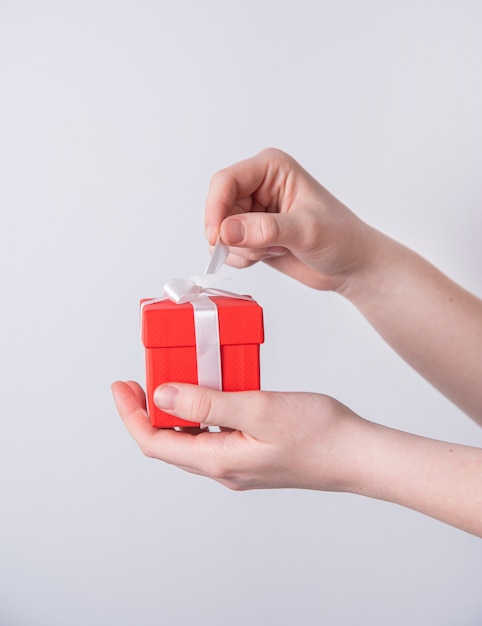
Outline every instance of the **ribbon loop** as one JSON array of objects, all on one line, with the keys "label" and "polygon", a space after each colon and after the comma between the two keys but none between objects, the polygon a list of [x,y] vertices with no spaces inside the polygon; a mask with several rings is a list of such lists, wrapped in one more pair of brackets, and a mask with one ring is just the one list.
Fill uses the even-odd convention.
[{"label": "ribbon loop", "polygon": [[202,286],[198,284],[192,279],[178,278],[174,278],[166,283],[163,288],[163,295],[177,304],[180,304],[194,300],[198,297],[202,290]]},{"label": "ribbon loop", "polygon": [[163,288],[163,296],[178,304],[182,304],[188,302],[193,302],[199,298],[202,293],[214,295],[225,295],[238,298],[237,294],[232,294],[228,292],[213,290],[210,288],[219,282],[228,279],[218,273],[218,271],[226,259],[229,253],[229,248],[218,239],[213,251],[211,259],[206,269],[205,274],[192,276],[188,279],[184,278],[175,278],[168,281]]}]

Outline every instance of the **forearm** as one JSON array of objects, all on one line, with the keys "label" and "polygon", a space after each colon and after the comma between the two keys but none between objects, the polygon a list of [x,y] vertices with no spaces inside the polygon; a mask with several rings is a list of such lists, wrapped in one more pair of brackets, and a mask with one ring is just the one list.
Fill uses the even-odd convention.
[{"label": "forearm", "polygon": [[365,473],[361,472],[361,482],[353,486],[352,491],[372,497],[405,506],[476,535],[482,537],[482,449],[436,441],[370,423],[367,426],[367,435],[363,451],[360,455],[365,457],[364,466],[369,468]]},{"label": "forearm", "polygon": [[482,301],[462,288],[417,254],[374,230],[372,256],[368,265],[346,284],[343,293],[361,312],[388,343],[411,365],[443,393],[482,425],[482,307]]}]

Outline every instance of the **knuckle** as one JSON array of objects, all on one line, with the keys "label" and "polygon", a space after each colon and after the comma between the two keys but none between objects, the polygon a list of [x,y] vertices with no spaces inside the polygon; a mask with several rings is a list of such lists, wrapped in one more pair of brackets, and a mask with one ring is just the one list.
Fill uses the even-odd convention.
[{"label": "knuckle", "polygon": [[267,147],[260,151],[259,156],[260,156],[270,161],[277,160],[275,161],[281,160],[285,160],[289,156],[284,152],[277,148],[271,147]]},{"label": "knuckle", "polygon": [[227,172],[227,168],[225,168],[219,170],[212,175],[210,181],[211,184],[215,184],[220,181],[224,179],[225,179]]},{"label": "knuckle", "polygon": [[236,186],[236,179],[229,167],[220,170],[215,173],[211,176],[210,183],[210,187],[214,187],[229,188]]},{"label": "knuckle", "polygon": [[215,457],[210,460],[209,465],[209,475],[217,481],[222,482],[228,482],[232,474],[226,462],[223,458]]},{"label": "knuckle", "polygon": [[277,406],[278,402],[278,395],[276,392],[262,391],[252,391],[252,401],[250,408],[250,414],[254,419],[259,420],[263,419],[273,412],[273,407]]},{"label": "knuckle", "polygon": [[274,243],[278,240],[279,234],[279,229],[278,225],[276,221],[271,215],[267,214],[260,214],[259,217],[258,227],[260,240],[263,245],[270,245]]},{"label": "knuckle", "polygon": [[243,269],[250,266],[259,259],[252,258],[251,254],[247,252],[243,252],[243,254],[232,254],[227,258],[226,264],[239,269]]},{"label": "knuckle", "polygon": [[247,266],[257,262],[261,259],[264,258],[265,254],[261,251],[254,249],[247,249],[244,254],[243,259],[245,263],[245,266]]},{"label": "knuckle", "polygon": [[151,437],[143,439],[139,442],[139,447],[143,455],[149,458],[155,458],[155,454],[153,445],[152,444]]},{"label": "knuckle", "polygon": [[232,456],[224,438],[220,446],[213,446],[211,453],[207,459],[208,471],[210,477],[222,484],[227,485],[232,482],[235,472]]},{"label": "knuckle", "polygon": [[208,390],[202,388],[198,388],[196,393],[193,398],[190,409],[190,417],[197,422],[209,424],[212,413],[213,405],[213,400],[211,394]]},{"label": "knuckle", "polygon": [[231,491],[238,492],[246,491],[248,489],[247,488],[236,482],[230,481],[226,481],[225,486],[231,490]]}]

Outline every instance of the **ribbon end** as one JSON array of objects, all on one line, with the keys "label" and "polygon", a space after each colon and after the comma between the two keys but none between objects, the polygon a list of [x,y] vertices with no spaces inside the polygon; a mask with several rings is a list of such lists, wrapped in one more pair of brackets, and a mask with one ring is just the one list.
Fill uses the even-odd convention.
[{"label": "ribbon end", "polygon": [[206,268],[205,274],[216,274],[219,269],[224,263],[229,255],[229,247],[221,241],[219,235],[214,247],[211,258]]}]

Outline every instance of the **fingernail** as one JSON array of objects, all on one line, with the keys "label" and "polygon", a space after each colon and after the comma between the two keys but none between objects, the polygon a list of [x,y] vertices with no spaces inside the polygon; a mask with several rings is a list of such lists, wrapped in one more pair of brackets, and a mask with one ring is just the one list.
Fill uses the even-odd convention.
[{"label": "fingernail", "polygon": [[244,240],[245,236],[245,229],[243,224],[241,220],[237,219],[232,219],[225,222],[224,232],[226,243],[231,244],[235,244],[240,243]]},{"label": "fingernail", "polygon": [[153,396],[154,402],[157,407],[162,410],[174,410],[179,392],[177,388],[170,386],[162,386],[157,388],[154,392]]},{"label": "fingernail", "polygon": [[209,245],[213,245],[214,244],[213,239],[214,241],[214,227],[211,225],[207,225],[205,229],[205,235]]}]

